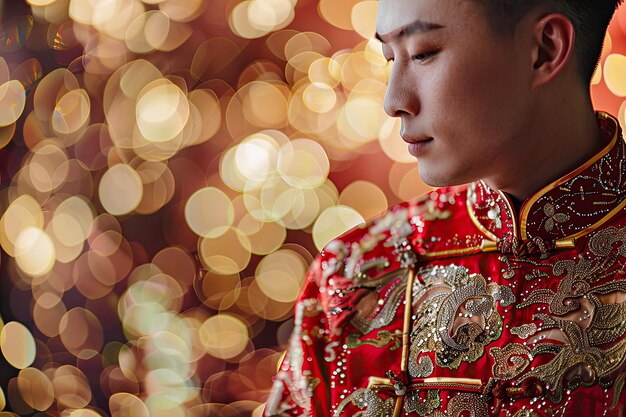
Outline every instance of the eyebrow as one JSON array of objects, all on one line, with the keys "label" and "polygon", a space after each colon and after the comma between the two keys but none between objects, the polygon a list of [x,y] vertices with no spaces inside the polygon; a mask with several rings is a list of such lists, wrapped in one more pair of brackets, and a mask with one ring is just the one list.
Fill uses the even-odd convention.
[{"label": "eyebrow", "polygon": [[[444,26],[434,23],[424,21],[420,20],[417,20],[401,28],[382,36],[376,32],[375,37],[377,39],[383,44],[398,40],[405,37],[418,33],[422,33],[444,28]],[[383,36],[386,38],[391,38],[388,40],[383,40]]]}]

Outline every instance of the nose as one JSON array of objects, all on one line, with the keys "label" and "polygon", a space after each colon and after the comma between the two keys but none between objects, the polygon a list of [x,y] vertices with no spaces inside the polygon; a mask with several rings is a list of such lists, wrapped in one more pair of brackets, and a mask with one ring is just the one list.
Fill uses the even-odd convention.
[{"label": "nose", "polygon": [[392,117],[400,117],[404,115],[408,115],[415,116],[419,111],[419,101],[417,98],[417,83],[403,68],[398,62],[393,62],[391,71],[386,91],[384,102],[384,109],[387,114]]}]

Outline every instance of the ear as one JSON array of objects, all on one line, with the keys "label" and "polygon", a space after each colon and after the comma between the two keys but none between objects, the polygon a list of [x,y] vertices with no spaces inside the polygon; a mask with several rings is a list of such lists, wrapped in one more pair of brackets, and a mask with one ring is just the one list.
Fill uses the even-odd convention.
[{"label": "ear", "polygon": [[537,20],[533,29],[533,41],[534,45],[533,52],[533,88],[546,84],[562,73],[566,67],[573,64],[574,54],[574,47],[576,34],[575,29],[570,19],[560,13],[550,13]]}]

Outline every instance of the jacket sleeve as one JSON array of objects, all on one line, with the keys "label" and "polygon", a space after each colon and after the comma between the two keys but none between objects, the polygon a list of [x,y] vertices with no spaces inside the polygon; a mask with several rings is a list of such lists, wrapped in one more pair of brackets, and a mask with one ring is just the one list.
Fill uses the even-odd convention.
[{"label": "jacket sleeve", "polygon": [[330,365],[325,359],[325,349],[328,339],[327,322],[321,300],[323,296],[320,291],[321,263],[318,256],[309,269],[304,286],[295,305],[294,326],[286,353],[273,380],[273,385],[263,415],[267,417],[276,416],[306,416],[317,417],[330,416],[328,366]]}]

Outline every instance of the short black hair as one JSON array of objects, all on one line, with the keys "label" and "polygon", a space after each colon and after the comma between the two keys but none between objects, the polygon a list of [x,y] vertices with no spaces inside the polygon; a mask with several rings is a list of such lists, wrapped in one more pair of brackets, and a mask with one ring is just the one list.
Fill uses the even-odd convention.
[{"label": "short black hair", "polygon": [[499,31],[508,30],[512,33],[520,20],[533,8],[540,5],[548,6],[552,11],[559,12],[569,18],[575,28],[576,36],[574,51],[579,63],[580,73],[586,83],[590,83],[599,60],[607,28],[616,9],[624,0],[477,0],[486,10],[490,20]]}]

